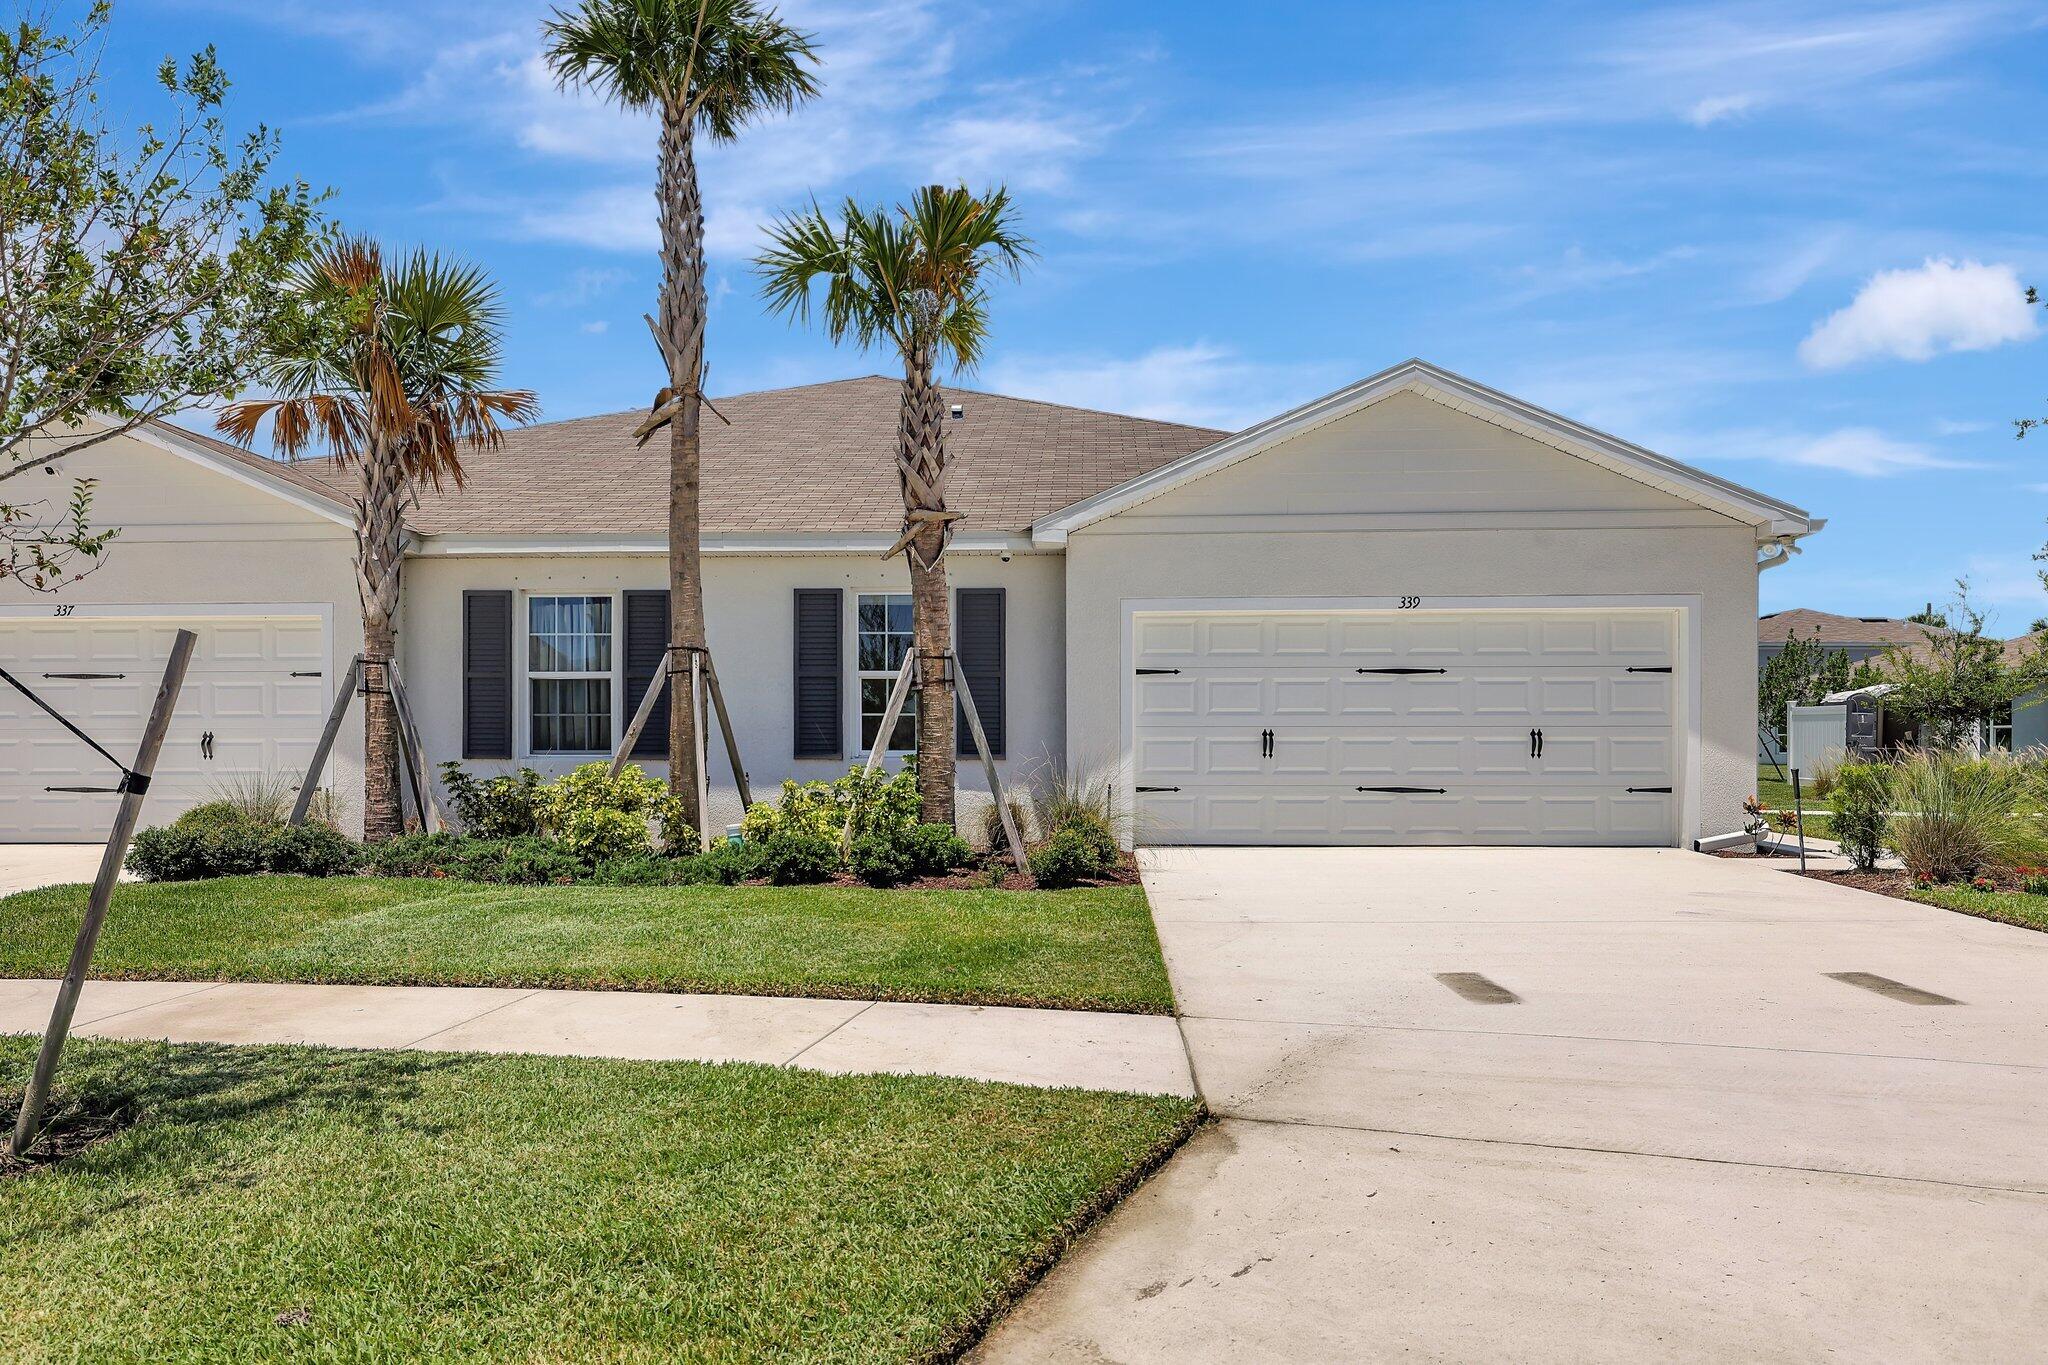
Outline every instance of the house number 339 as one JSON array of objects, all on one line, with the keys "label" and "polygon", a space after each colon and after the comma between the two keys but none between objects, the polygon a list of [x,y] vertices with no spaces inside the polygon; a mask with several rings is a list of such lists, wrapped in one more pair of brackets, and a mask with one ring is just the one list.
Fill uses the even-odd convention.
[{"label": "house number 339", "polygon": [[1399,609],[1414,609],[1420,607],[1421,597],[1412,595],[1405,595],[1398,598]]}]

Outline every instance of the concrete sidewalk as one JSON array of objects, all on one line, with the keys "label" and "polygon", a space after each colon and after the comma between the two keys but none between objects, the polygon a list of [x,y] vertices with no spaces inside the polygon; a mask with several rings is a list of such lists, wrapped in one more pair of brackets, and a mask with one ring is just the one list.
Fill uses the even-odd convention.
[{"label": "concrete sidewalk", "polygon": [[[241,1044],[304,1044],[348,1048],[539,1054],[787,1065],[835,1073],[877,1072],[944,1075],[1029,1085],[1184,1095],[1195,1094],[1181,1034],[1169,1017],[1071,1011],[750,996],[473,988],[227,983],[89,981],[73,1026],[76,1036]],[[0,979],[0,1033],[40,1033],[47,1024],[56,984],[47,980]]]}]

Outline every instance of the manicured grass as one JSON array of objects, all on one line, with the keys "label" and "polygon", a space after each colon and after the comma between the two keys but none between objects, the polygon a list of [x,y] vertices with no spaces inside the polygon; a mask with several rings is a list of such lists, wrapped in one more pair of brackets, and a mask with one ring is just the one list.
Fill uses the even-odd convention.
[{"label": "manicured grass", "polygon": [[[557,987],[802,995],[1170,1012],[1171,994],[1143,891],[1135,886],[1020,892],[983,890],[887,891],[842,887],[514,887],[422,879],[254,877],[121,887],[95,957],[93,974],[108,978]],[[86,887],[40,889],[0,900],[0,977],[59,975],[86,899]]]},{"label": "manicured grass", "polygon": [[2031,928],[2048,930],[2048,898],[2017,891],[1981,891],[1966,885],[1942,885],[1923,889],[1915,886],[1904,893],[1908,898],[1944,908]]},{"label": "manicured grass", "polygon": [[[1191,1101],[916,1077],[844,1077],[752,1066],[80,1042],[67,1055],[61,1091],[133,1104],[136,1124],[58,1164],[0,1180],[0,1239],[11,1268],[0,1280],[0,1358],[123,1362],[414,1361],[899,1361],[949,1358],[1087,1222],[1168,1152],[1196,1121]],[[15,1085],[33,1056],[27,1039],[0,1039],[0,1073]]]},{"label": "manicured grass", "polygon": [[[1770,763],[1758,763],[1757,768],[1757,800],[1762,800],[1764,810],[1790,810],[1792,806],[1792,781],[1790,769],[1786,769],[1787,778],[1780,778]],[[1832,810],[1831,802],[1812,793],[1812,784],[1800,773],[1800,798],[1808,810]]]}]

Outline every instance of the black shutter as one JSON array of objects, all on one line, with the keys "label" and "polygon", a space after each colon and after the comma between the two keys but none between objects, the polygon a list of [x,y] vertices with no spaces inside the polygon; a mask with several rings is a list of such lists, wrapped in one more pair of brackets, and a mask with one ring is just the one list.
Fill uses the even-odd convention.
[{"label": "black shutter", "polygon": [[[628,724],[664,659],[669,637],[669,593],[665,590],[629,590],[624,593],[624,660],[625,696],[619,700],[624,719]],[[631,753],[634,758],[663,758],[667,757],[671,689],[665,688],[650,714]]]},{"label": "black shutter", "polygon": [[513,593],[509,590],[478,590],[463,592],[463,754],[464,758],[507,759],[513,758]]},{"label": "black shutter", "polygon": [[843,756],[843,592],[839,589],[796,589],[795,594],[794,633],[794,756],[800,758],[838,758]]},{"label": "black shutter", "polygon": [[[991,753],[999,758],[1005,755],[1005,590],[1001,588],[961,588],[956,593],[955,648],[961,671],[972,695]],[[976,751],[963,708],[956,717],[957,750],[960,755],[973,755]]]}]

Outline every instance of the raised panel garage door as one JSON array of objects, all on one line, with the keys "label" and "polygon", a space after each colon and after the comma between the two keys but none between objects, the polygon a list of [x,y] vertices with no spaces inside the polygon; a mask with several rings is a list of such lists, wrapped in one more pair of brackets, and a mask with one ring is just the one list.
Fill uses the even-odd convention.
[{"label": "raised panel garage door", "polygon": [[1141,614],[1133,617],[1133,746],[1141,840],[1152,843],[1441,844],[1666,844],[1673,841],[1678,750],[1675,613],[1667,610],[1525,610]]},{"label": "raised panel garage door", "polygon": [[[186,808],[250,778],[301,774],[310,760],[330,701],[326,633],[321,619],[291,616],[119,619],[100,616],[0,620],[0,665],[125,762],[132,759],[177,628],[193,628],[199,639],[144,810],[144,826],[163,824]],[[118,798],[111,794],[54,793],[49,786],[113,786],[119,772],[12,689],[0,685],[0,842],[103,841]]]}]

